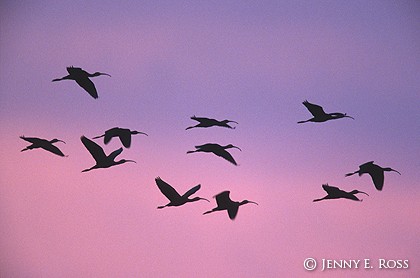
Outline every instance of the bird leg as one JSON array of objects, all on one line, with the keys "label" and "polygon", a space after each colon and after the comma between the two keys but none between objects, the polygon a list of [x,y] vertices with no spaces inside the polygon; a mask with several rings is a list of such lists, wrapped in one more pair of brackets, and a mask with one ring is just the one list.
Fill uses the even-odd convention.
[{"label": "bird leg", "polygon": [[345,177],[353,175],[357,173],[359,173],[359,171],[354,171],[356,172],[350,173],[345,174]]},{"label": "bird leg", "polygon": [[191,126],[186,128],[185,130],[192,129],[192,128],[196,128],[198,125],[194,126]]},{"label": "bird leg", "polygon": [[70,80],[73,78],[70,78],[70,75],[68,75],[63,77],[62,78],[54,79],[53,78],[52,82],[64,80]]},{"label": "bird leg", "polygon": [[105,136],[105,134],[91,138],[93,139],[97,139]]},{"label": "bird leg", "polygon": [[203,215],[211,213],[217,211],[217,208],[215,208],[209,211],[204,212]]},{"label": "bird leg", "polygon": [[325,196],[325,197],[318,199],[314,199],[313,202],[316,202],[321,201],[327,199],[328,196]]},{"label": "bird leg", "polygon": [[303,121],[296,122],[299,124],[302,123],[305,123],[310,121],[310,118],[309,120]]}]

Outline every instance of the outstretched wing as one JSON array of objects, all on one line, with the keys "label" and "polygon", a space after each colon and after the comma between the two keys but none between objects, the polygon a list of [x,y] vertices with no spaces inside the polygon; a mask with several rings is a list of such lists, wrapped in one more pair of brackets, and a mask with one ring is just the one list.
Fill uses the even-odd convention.
[{"label": "outstretched wing", "polygon": [[101,147],[94,142],[82,135],[81,140],[83,144],[87,149],[95,160],[98,163],[102,162],[105,158],[106,160],[106,155]]},{"label": "outstretched wing", "polygon": [[154,179],[156,183],[161,192],[171,201],[177,200],[181,198],[181,197],[177,191],[170,185],[164,181],[159,177],[158,177]]},{"label": "outstretched wing", "polygon": [[231,154],[222,148],[219,149],[214,151],[214,153],[218,156],[223,158],[235,165],[237,165],[237,162],[236,162]]},{"label": "outstretched wing", "polygon": [[20,136],[20,138],[26,141],[34,144],[39,143],[40,143],[44,140],[39,138],[34,137],[30,137]]},{"label": "outstretched wing", "polygon": [[104,139],[104,143],[107,144],[110,142],[113,137],[118,136],[119,136],[120,128],[116,127],[110,129],[106,131],[105,130]]},{"label": "outstretched wing", "polygon": [[326,114],[321,106],[315,104],[309,103],[306,99],[303,103],[305,106],[314,117],[323,116],[321,115],[326,115]]},{"label": "outstretched wing", "polygon": [[209,143],[205,143],[207,144],[193,146],[197,149],[209,152],[210,150],[216,146],[217,146],[217,144]]},{"label": "outstretched wing", "polygon": [[231,191],[224,191],[214,196],[218,205],[218,207],[227,208],[228,204],[230,204],[232,201],[229,196],[230,192]]},{"label": "outstretched wing", "polygon": [[203,117],[199,117],[193,116],[191,117],[190,118],[197,121],[201,123],[201,122],[205,122],[207,121],[214,120],[209,118]]},{"label": "outstretched wing", "polygon": [[343,191],[338,188],[339,187],[330,186],[327,184],[323,184],[322,186],[325,191],[326,191],[328,195],[335,195],[340,192],[341,192]]},{"label": "outstretched wing", "polygon": [[64,157],[65,156],[61,150],[57,147],[51,143],[47,144],[42,145],[42,148],[57,155]]},{"label": "outstretched wing", "polygon": [[79,75],[85,73],[83,74],[87,74],[86,72],[79,67],[69,66],[71,67],[67,67],[66,69],[70,75]]},{"label": "outstretched wing", "polygon": [[190,196],[196,192],[201,188],[201,185],[199,184],[189,190],[185,193],[184,193],[182,197],[185,197],[186,198]]},{"label": "outstretched wing", "polygon": [[380,191],[382,190],[384,183],[384,172],[382,168],[377,165],[373,164],[369,170],[368,173],[371,177],[376,189]]},{"label": "outstretched wing", "polygon": [[99,98],[98,97],[97,91],[95,86],[93,82],[86,76],[87,77],[79,77],[75,79],[75,80],[79,86],[80,86],[87,92],[95,99]]},{"label": "outstretched wing", "polygon": [[233,220],[234,220],[238,212],[239,206],[232,206],[228,208],[228,214],[230,219]]},{"label": "outstretched wing", "polygon": [[120,130],[119,137],[124,147],[129,148],[131,144],[131,131],[128,129],[123,129],[121,128]]},{"label": "outstretched wing", "polygon": [[123,150],[123,148],[120,148],[116,150],[111,153],[108,157],[112,159],[113,160],[115,160],[116,156],[118,156]]}]

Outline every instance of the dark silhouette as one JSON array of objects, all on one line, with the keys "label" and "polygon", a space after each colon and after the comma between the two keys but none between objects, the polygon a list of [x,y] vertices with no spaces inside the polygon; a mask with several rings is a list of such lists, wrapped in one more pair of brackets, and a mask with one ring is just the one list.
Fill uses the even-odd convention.
[{"label": "dark silhouette", "polygon": [[313,200],[313,202],[330,199],[336,199],[343,198],[358,201],[363,201],[359,199],[354,195],[360,193],[365,194],[369,196],[367,193],[361,191],[355,190],[348,192],[342,190],[337,187],[330,186],[327,184],[323,184],[322,186],[325,191],[326,191],[328,195],[322,198]]},{"label": "dark silhouette", "polygon": [[375,186],[377,190],[381,191],[383,187],[384,183],[384,171],[392,171],[396,172],[401,175],[400,172],[397,171],[391,168],[383,168],[373,163],[375,161],[370,161],[359,166],[359,170],[352,173],[349,173],[344,176],[349,176],[353,175],[357,173],[360,176],[366,173],[370,175]]},{"label": "dark silhouette", "polygon": [[187,198],[190,196],[200,189],[201,185],[199,184],[189,190],[181,196],[173,187],[164,181],[159,177],[158,177],[156,178],[155,179],[156,183],[161,192],[168,198],[170,202],[167,205],[163,206],[159,206],[158,209],[161,209],[165,207],[174,206],[180,206],[187,203],[188,202],[194,202],[200,200],[205,200],[209,202],[211,202],[210,201],[204,198],[196,197],[189,199]]},{"label": "dark silhouette", "polygon": [[145,133],[141,132],[124,128],[115,127],[108,130],[102,135],[91,138],[93,139],[97,139],[103,137],[104,137],[104,144],[108,144],[113,137],[119,137],[119,138],[122,143],[124,147],[129,148],[131,144],[131,135],[142,134],[149,136]]},{"label": "dark silhouette", "polygon": [[95,160],[97,164],[90,168],[84,170],[81,172],[86,172],[94,169],[103,168],[107,168],[116,165],[122,164],[126,162],[132,162],[136,163],[135,161],[131,160],[127,160],[123,159],[118,161],[115,161],[116,156],[118,156],[123,150],[123,148],[119,148],[119,149],[114,151],[110,154],[107,156],[104,152],[102,148],[94,142],[82,135],[81,140],[83,144],[87,149]]},{"label": "dark silhouette", "polygon": [[106,73],[96,72],[92,74],[89,73],[80,68],[76,68],[72,66],[67,68],[69,75],[68,75],[61,78],[51,80],[54,82],[56,81],[67,80],[73,80],[94,98],[97,99],[98,97],[97,91],[94,84],[89,78],[90,77],[97,77],[95,76],[105,75],[110,76],[110,75]]},{"label": "dark silhouette", "polygon": [[322,107],[321,106],[310,103],[306,100],[303,103],[305,106],[313,116],[314,117],[310,119],[305,121],[300,121],[297,123],[314,122],[324,122],[329,120],[338,119],[346,117],[353,119],[355,119],[353,117],[349,116],[348,116],[344,113],[325,113]]},{"label": "dark silhouette", "polygon": [[214,143],[209,143],[203,145],[195,146],[196,150],[192,151],[187,151],[187,155],[188,153],[201,152],[207,152],[212,153],[227,160],[235,165],[237,165],[236,161],[234,159],[230,153],[226,151],[226,149],[231,148],[236,148],[240,150],[241,152],[241,149],[231,144],[224,146],[219,145]]},{"label": "dark silhouette", "polygon": [[57,139],[53,139],[49,141],[48,140],[34,137],[28,137],[20,136],[20,138],[28,142],[32,143],[33,144],[26,147],[27,148],[20,150],[22,151],[31,150],[37,148],[41,148],[48,151],[60,156],[64,157],[65,156],[59,148],[52,144],[57,142],[61,142],[65,143],[64,141]]},{"label": "dark silhouette", "polygon": [[234,220],[238,212],[238,210],[239,206],[250,203],[256,204],[259,205],[257,203],[252,201],[246,200],[239,202],[232,201],[229,196],[230,192],[231,191],[225,191],[220,193],[215,196],[217,204],[217,207],[212,209],[212,210],[204,212],[203,215],[217,211],[226,210],[228,211],[229,219]]},{"label": "dark silhouette", "polygon": [[186,130],[199,127],[205,128],[215,126],[225,127],[227,128],[234,129],[237,127],[232,127],[227,123],[232,122],[238,124],[236,121],[227,120],[219,121],[215,119],[208,118],[202,117],[196,117],[194,114],[194,116],[190,118],[199,122],[197,125],[188,127],[187,126]]}]

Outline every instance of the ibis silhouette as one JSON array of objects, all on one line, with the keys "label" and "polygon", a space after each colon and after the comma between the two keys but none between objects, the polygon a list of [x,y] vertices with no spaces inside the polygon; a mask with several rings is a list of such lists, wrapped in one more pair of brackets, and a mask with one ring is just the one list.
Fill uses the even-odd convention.
[{"label": "ibis silhouette", "polygon": [[116,156],[118,156],[123,150],[123,148],[119,148],[119,149],[114,151],[110,154],[107,156],[104,152],[102,148],[94,142],[82,135],[81,140],[83,144],[87,149],[95,160],[97,164],[90,168],[84,170],[81,172],[86,172],[94,169],[103,168],[108,168],[112,166],[119,165],[128,162],[134,162],[135,164],[135,161],[131,160],[127,160],[123,159],[118,161],[115,161]]},{"label": "ibis silhouette", "polygon": [[207,144],[195,146],[196,150],[192,151],[187,151],[187,154],[197,152],[203,152],[212,153],[220,157],[221,157],[235,165],[238,165],[230,153],[225,150],[231,148],[236,148],[240,150],[240,151],[242,150],[238,147],[231,144],[224,146],[218,145],[220,144],[211,143],[207,143]]},{"label": "ibis silhouette", "polygon": [[325,191],[327,192],[327,196],[326,196],[322,198],[313,200],[313,202],[330,199],[338,199],[342,198],[347,199],[358,201],[363,201],[358,198],[354,195],[360,193],[370,196],[366,193],[358,190],[354,190],[350,192],[347,192],[340,189],[338,187],[330,186],[327,184],[323,184],[322,186]]},{"label": "ibis silhouette", "polygon": [[124,147],[129,148],[131,144],[131,135],[142,134],[148,136],[146,133],[137,131],[136,130],[132,130],[125,128],[124,128],[115,127],[108,130],[102,135],[91,138],[93,139],[97,139],[103,137],[104,137],[104,143],[107,144],[110,142],[113,137],[119,137],[119,138],[122,143]]},{"label": "ibis silhouette", "polygon": [[370,161],[359,166],[359,170],[358,170],[354,172],[345,174],[346,177],[349,176],[356,174],[357,172],[359,176],[360,176],[366,173],[370,175],[374,184],[376,189],[380,191],[382,190],[384,183],[384,172],[387,171],[387,172],[391,171],[396,172],[401,175],[401,173],[396,170],[393,169],[388,167],[387,168],[383,168],[373,163],[375,161]]},{"label": "ibis silhouette", "polygon": [[170,202],[167,204],[163,206],[159,206],[158,209],[161,209],[165,207],[176,206],[180,206],[185,204],[189,202],[193,202],[201,200],[205,200],[209,202],[211,202],[210,201],[204,198],[196,197],[189,199],[190,196],[200,189],[201,185],[199,184],[190,189],[185,193],[181,196],[173,187],[164,181],[159,177],[155,178],[156,183],[161,192],[168,198]]},{"label": "ibis silhouette", "polygon": [[234,129],[237,127],[233,127],[228,124],[230,122],[238,124],[236,121],[229,120],[225,120],[219,121],[215,119],[203,117],[196,117],[194,114],[194,116],[190,118],[199,122],[197,125],[188,127],[187,126],[186,130],[194,128],[200,128],[198,127],[205,128],[215,126],[224,127],[232,129]]},{"label": "ibis silhouette", "polygon": [[52,82],[64,80],[74,80],[81,87],[87,92],[95,99],[99,98],[98,97],[97,91],[93,82],[88,78],[103,75],[111,76],[110,75],[106,73],[96,72],[92,74],[89,73],[80,68],[71,66],[72,67],[67,67],[68,75],[61,78],[53,79]]},{"label": "ibis silhouette", "polygon": [[303,103],[305,106],[313,116],[314,117],[305,121],[300,121],[297,123],[314,122],[324,122],[330,120],[338,119],[346,117],[354,120],[354,118],[345,114],[341,113],[325,113],[322,107],[318,105],[310,103],[306,100]]},{"label": "ibis silhouette", "polygon": [[225,191],[220,193],[213,197],[216,199],[217,207],[212,209],[212,210],[204,212],[203,215],[211,213],[217,211],[227,210],[230,220],[234,220],[238,212],[239,206],[246,204],[251,203],[258,205],[257,203],[252,201],[246,200],[244,200],[240,202],[232,201],[229,196],[230,192],[231,191]]},{"label": "ibis silhouette", "polygon": [[48,140],[34,137],[30,137],[20,136],[20,138],[28,142],[33,143],[20,151],[23,151],[30,150],[38,148],[41,148],[52,153],[56,154],[56,155],[64,157],[65,156],[59,148],[54,145],[53,144],[53,143],[60,142],[65,143],[64,141],[57,139]]}]

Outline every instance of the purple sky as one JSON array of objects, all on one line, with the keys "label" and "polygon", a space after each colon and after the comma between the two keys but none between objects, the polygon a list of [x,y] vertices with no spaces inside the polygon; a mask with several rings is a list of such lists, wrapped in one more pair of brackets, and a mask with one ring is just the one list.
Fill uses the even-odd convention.
[{"label": "purple sky", "polygon": [[[0,123],[1,129],[0,198],[0,277],[318,277],[420,277],[420,181],[419,142],[420,112],[420,3],[413,1],[177,1],[0,1]],[[135,159],[138,163],[81,173],[83,169],[93,166],[95,162],[79,140],[80,136],[94,137],[115,126],[140,130],[150,135],[133,137],[132,147],[123,151],[119,158]],[[153,181],[158,175],[182,193],[199,183],[203,186],[195,195],[212,200],[159,210],[155,207],[168,203]],[[322,259],[371,259],[374,269],[306,271],[302,263],[309,257],[315,258],[320,265]],[[111,74],[94,78],[100,99],[94,100],[73,81],[50,82],[67,74],[65,67],[73,65],[94,73],[99,71]],[[235,222],[228,219],[226,211],[202,216],[203,212],[215,207],[213,195],[229,189],[233,200],[250,199],[260,204],[241,206]],[[376,191],[368,175],[345,178],[343,174],[357,170],[358,165],[371,160],[382,166],[399,170],[402,175],[386,173],[383,192]],[[213,155],[200,153],[187,155],[186,151],[206,142],[238,145],[243,151],[230,151],[241,166],[236,167]],[[19,152],[27,145],[19,135],[63,139],[67,144],[57,144],[68,157],[62,158],[41,150]],[[344,112],[354,117],[319,124],[309,123],[298,125],[297,121],[309,119],[311,115],[301,103],[305,99],[323,106],[327,112]],[[313,203],[313,199],[326,196],[320,185],[328,183],[348,191],[358,189],[369,193],[362,202],[336,200]],[[236,130],[217,128],[184,130],[193,123],[192,115],[239,121]],[[378,269],[378,259],[409,259],[409,270]],[[121,146],[115,139],[104,148],[108,154]]]}]

